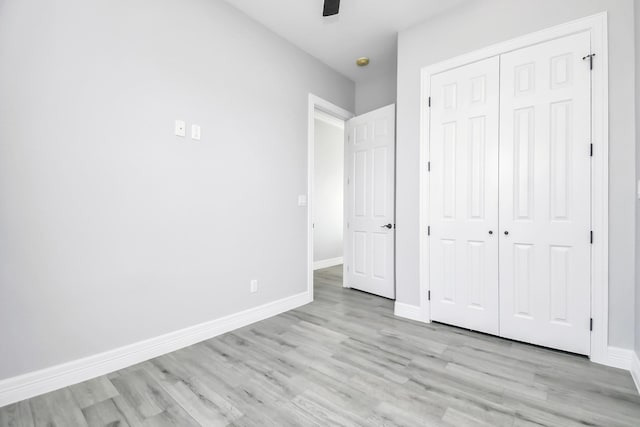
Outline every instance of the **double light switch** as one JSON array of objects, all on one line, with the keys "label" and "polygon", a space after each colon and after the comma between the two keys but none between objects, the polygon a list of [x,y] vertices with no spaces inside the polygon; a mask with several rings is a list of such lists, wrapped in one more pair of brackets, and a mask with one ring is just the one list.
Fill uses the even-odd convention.
[{"label": "double light switch", "polygon": [[[175,135],[181,137],[186,137],[186,125],[185,121],[181,120],[175,120]],[[201,129],[199,125],[193,124],[191,127],[191,138],[196,141],[199,141],[201,138]]]}]

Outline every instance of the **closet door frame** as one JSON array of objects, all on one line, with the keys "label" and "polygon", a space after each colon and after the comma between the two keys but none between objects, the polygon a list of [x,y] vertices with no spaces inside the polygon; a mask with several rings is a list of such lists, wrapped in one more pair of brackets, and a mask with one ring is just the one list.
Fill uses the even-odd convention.
[{"label": "closet door frame", "polygon": [[492,57],[537,44],[582,32],[589,32],[591,39],[591,51],[584,54],[596,54],[593,58],[591,97],[592,109],[591,126],[593,149],[591,172],[592,187],[591,192],[591,206],[593,241],[591,249],[591,314],[593,325],[589,357],[594,362],[616,367],[625,368],[619,358],[609,354],[608,339],[608,314],[609,310],[608,293],[608,187],[608,71],[607,12],[597,14],[501,43],[423,68],[421,72],[420,177],[420,244],[419,248],[420,270],[420,302],[419,311],[411,318],[427,323],[431,322],[429,295],[430,288],[429,277],[429,248],[430,242],[428,233],[430,204],[428,191],[429,187],[430,108],[429,108],[431,92],[430,84],[432,75]]}]

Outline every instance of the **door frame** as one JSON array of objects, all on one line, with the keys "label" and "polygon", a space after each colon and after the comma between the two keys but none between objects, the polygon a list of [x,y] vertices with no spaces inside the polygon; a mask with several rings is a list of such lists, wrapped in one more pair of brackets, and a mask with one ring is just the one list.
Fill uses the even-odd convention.
[{"label": "door frame", "polygon": [[582,32],[589,31],[591,35],[591,52],[596,54],[592,75],[592,130],[593,156],[591,160],[591,209],[592,227],[594,239],[591,249],[591,316],[593,320],[589,357],[594,362],[612,366],[623,367],[614,355],[609,353],[608,340],[608,287],[608,166],[609,127],[608,118],[608,59],[607,12],[597,14],[556,26],[500,43],[422,68],[421,72],[420,151],[420,178],[419,199],[420,237],[419,241],[420,263],[420,309],[419,320],[427,323],[431,321],[428,294],[430,289],[429,276],[429,242],[427,233],[429,221],[429,177],[427,166],[430,160],[429,150],[430,144],[430,113],[429,104],[431,76],[458,67],[523,48]]},{"label": "door frame", "polygon": [[314,268],[314,241],[313,218],[313,203],[314,199],[313,194],[315,166],[315,157],[314,153],[315,145],[315,111],[318,110],[330,115],[345,122],[344,137],[344,148],[346,151],[347,126],[346,122],[350,119],[354,117],[354,114],[316,95],[309,93],[308,98],[308,124],[307,167],[308,174],[307,177],[307,291],[311,302],[314,298],[314,288],[313,284]]}]

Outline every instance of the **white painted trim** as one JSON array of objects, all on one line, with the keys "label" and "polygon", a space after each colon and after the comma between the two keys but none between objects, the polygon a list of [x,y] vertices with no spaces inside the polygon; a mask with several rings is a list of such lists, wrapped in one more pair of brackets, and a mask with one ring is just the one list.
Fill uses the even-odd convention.
[{"label": "white painted trim", "polygon": [[[429,264],[430,254],[430,240],[427,233],[430,222],[430,176],[427,165],[430,163],[430,131],[431,127],[430,116],[430,109],[428,102],[431,92],[431,78],[426,69],[421,69],[421,76],[420,110],[419,157],[419,213],[419,281],[419,305],[421,309],[421,313],[425,323],[431,323],[431,316],[430,303],[428,297],[428,292],[430,289],[430,268]],[[427,99],[427,103],[423,102]]]},{"label": "white painted trim", "polygon": [[315,261],[313,266],[314,270],[317,270],[335,266],[343,264],[343,257],[337,257],[335,258],[316,261]]},{"label": "white painted trim", "polygon": [[614,363],[618,359],[610,357],[608,346],[608,287],[608,167],[609,126],[608,121],[608,62],[607,12],[594,15],[491,46],[426,67],[421,70],[420,181],[419,202],[420,212],[420,305],[424,319],[430,319],[430,305],[427,299],[427,292],[430,288],[429,281],[429,241],[427,235],[427,227],[429,223],[429,179],[426,167],[429,158],[430,113],[427,101],[431,91],[430,84],[431,76],[458,67],[533,45],[588,30],[591,34],[592,52],[597,54],[592,75],[592,138],[594,145],[594,155],[592,161],[592,227],[594,234],[594,242],[592,246],[592,262],[591,311],[594,322],[591,337],[590,357],[592,361],[604,364]]},{"label": "white painted trim", "polygon": [[633,355],[633,350],[625,349],[616,347],[608,346],[606,356],[603,361],[599,363],[612,367],[629,371],[631,368],[632,359]]},{"label": "white painted trim", "polygon": [[345,126],[345,121],[337,118],[331,115],[320,110],[316,109],[314,113],[315,115],[315,119],[323,122],[329,125],[339,128],[340,130],[344,130]]},{"label": "white painted trim", "polygon": [[603,352],[608,349],[609,319],[609,252],[608,248],[609,238],[609,171],[609,121],[608,68],[607,14],[603,13],[594,17],[591,26],[592,49],[600,58],[594,61],[594,67],[592,75],[592,141],[594,145],[594,153],[592,159],[592,226],[594,233],[594,241],[592,248],[591,276],[592,280],[591,293],[591,308],[594,321],[591,339],[591,350],[590,359],[598,363],[607,364],[603,359]]},{"label": "white painted trim", "polygon": [[177,350],[234,330],[296,308],[311,302],[311,296],[307,291],[234,314],[143,341],[59,365],[0,381],[0,407],[113,372],[133,365]]},{"label": "white painted trim", "polygon": [[354,116],[354,114],[317,96],[310,93],[308,97],[308,117],[307,172],[307,199],[308,203],[307,208],[307,289],[312,301],[313,299],[313,273],[314,269],[313,252],[314,248],[313,229],[313,198],[314,176],[315,115],[316,109],[346,122]]},{"label": "white painted trim", "polygon": [[424,322],[426,319],[424,318],[422,308],[419,306],[401,303],[396,300],[394,307],[394,315],[400,317],[416,321]]},{"label": "white painted trim", "polygon": [[630,369],[631,375],[633,379],[637,389],[640,395],[640,359],[638,354],[634,350],[632,353],[632,357]]}]

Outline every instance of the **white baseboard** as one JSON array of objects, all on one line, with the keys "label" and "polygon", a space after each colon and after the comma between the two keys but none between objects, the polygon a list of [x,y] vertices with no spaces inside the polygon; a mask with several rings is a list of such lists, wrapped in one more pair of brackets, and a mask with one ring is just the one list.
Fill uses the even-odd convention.
[{"label": "white baseboard", "polygon": [[343,264],[343,257],[339,257],[335,258],[317,261],[314,262],[313,269],[316,270],[326,268]]},{"label": "white baseboard", "polygon": [[639,356],[637,352],[633,351],[632,354],[631,368],[630,369],[632,377],[635,383],[637,389],[640,395],[640,360]]},{"label": "white baseboard", "polygon": [[91,356],[0,381],[0,407],[113,372],[180,349],[296,308],[311,302],[312,298],[308,292],[304,292],[234,314],[143,341]]},{"label": "white baseboard", "polygon": [[597,362],[608,366],[626,370],[630,370],[631,366],[633,350],[609,346],[607,349],[607,354],[605,359]]},{"label": "white baseboard", "polygon": [[416,321],[424,322],[425,320],[420,306],[416,306],[408,304],[402,303],[396,301],[394,307],[394,315],[404,318]]}]

